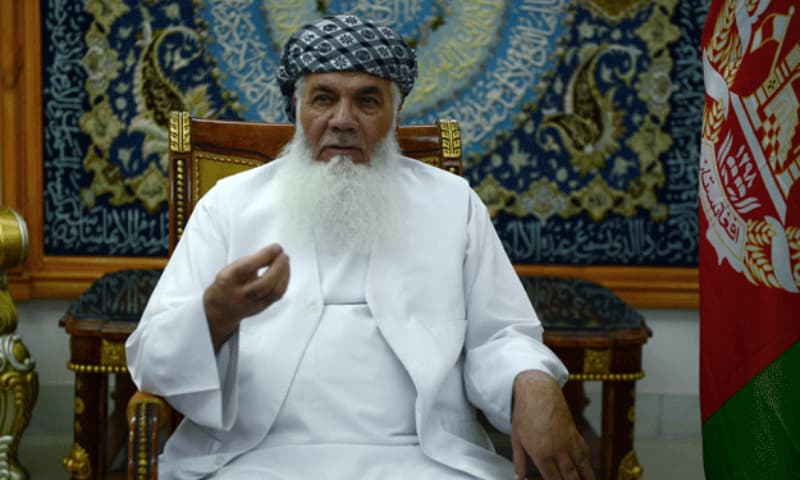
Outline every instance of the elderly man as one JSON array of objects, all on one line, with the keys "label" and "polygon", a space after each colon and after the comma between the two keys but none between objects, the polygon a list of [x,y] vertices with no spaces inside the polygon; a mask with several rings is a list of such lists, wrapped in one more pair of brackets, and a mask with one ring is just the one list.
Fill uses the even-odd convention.
[{"label": "elderly man", "polygon": [[[160,479],[491,479],[521,477],[531,458],[546,479],[592,479],[587,447],[575,428],[560,390],[568,372],[541,340],[542,328],[501,245],[483,203],[461,178],[400,155],[395,135],[398,112],[416,77],[416,55],[392,29],[352,16],[336,16],[303,27],[288,40],[282,56],[278,79],[297,133],[278,160],[220,181],[198,204],[126,349],[132,377],[140,389],[162,395],[186,417],[167,443],[160,460]],[[514,464],[496,454],[476,417],[477,406],[499,430],[512,433]]]}]

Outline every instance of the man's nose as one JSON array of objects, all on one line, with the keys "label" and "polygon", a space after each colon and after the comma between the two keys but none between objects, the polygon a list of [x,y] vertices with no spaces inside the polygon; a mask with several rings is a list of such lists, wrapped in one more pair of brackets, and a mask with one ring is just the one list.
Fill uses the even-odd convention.
[{"label": "man's nose", "polygon": [[331,127],[340,130],[354,130],[357,126],[354,108],[351,102],[345,101],[340,101],[336,106],[331,119]]}]

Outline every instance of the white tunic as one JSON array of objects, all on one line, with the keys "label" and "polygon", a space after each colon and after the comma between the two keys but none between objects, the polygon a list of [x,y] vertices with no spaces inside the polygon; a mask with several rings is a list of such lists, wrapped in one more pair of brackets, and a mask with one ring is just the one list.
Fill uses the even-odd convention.
[{"label": "white tunic", "polygon": [[321,320],[307,347],[277,418],[261,445],[235,459],[212,477],[216,480],[274,480],[310,478],[342,479],[406,479],[431,480],[464,479],[472,477],[431,460],[420,449],[414,418],[415,389],[410,377],[383,337],[366,303],[365,288],[368,260],[367,255],[318,253],[319,268],[324,304]]},{"label": "white tunic", "polygon": [[[199,200],[136,329],[126,342],[126,354],[132,379],[139,389],[160,395],[184,415],[184,420],[169,438],[159,464],[159,477],[171,480],[206,478],[265,444],[276,423],[285,421],[289,412],[282,409],[293,389],[307,350],[321,324],[337,315],[324,308],[326,286],[319,272],[321,264],[312,238],[287,238],[280,226],[286,214],[276,188],[285,159],[280,159],[222,180]],[[435,463],[484,480],[514,477],[512,464],[494,453],[488,437],[476,418],[477,407],[498,430],[510,432],[512,384],[517,373],[529,369],[545,371],[563,384],[568,374],[562,363],[541,341],[542,327],[493,227],[485,206],[464,179],[409,158],[397,157],[398,169],[390,198],[399,228],[392,243],[374,242],[366,269],[364,287],[359,286],[377,330],[403,368],[415,390],[413,419],[420,453]],[[237,330],[216,354],[209,333],[202,300],[204,291],[224,266],[273,242],[280,243],[291,259],[291,279],[283,298],[263,311],[243,320]],[[346,429],[361,436],[400,437],[412,431],[399,424],[363,424]],[[342,389],[326,388],[327,405],[351,406],[352,395]],[[314,461],[331,466],[341,457],[335,448],[328,448]],[[374,460],[374,443],[350,452]],[[313,410],[313,426],[332,422]],[[340,317],[352,320],[367,316],[356,310]],[[362,362],[357,369],[369,376],[369,362]],[[365,410],[358,418],[379,417]],[[291,435],[302,436],[301,429],[293,426]],[[382,469],[377,461],[368,468]],[[302,449],[315,448],[307,442]],[[349,333],[363,335],[368,330]]]}]

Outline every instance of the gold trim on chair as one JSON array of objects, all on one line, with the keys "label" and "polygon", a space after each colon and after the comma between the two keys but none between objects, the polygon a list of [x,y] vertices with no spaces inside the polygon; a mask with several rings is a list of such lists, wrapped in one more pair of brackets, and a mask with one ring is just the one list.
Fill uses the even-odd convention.
[{"label": "gold trim on chair", "polygon": [[185,190],[184,184],[186,173],[186,161],[183,159],[176,159],[174,163],[174,174],[176,177],[175,186],[176,184],[176,198],[174,199],[175,211],[175,225],[176,241],[181,238],[186,221],[186,213]]},{"label": "gold trim on chair", "polygon": [[[193,179],[192,183],[193,187],[192,197],[195,202],[204,194],[211,185],[204,185],[203,178],[204,169],[203,165],[209,165],[214,164],[227,166],[242,167],[241,169],[253,168],[261,165],[265,162],[242,157],[219,154],[205,151],[195,150],[192,156],[192,171]],[[212,179],[216,180],[223,177],[223,175],[212,175]]]},{"label": "gold trim on chair", "polygon": [[[150,473],[150,460],[146,442],[141,440],[146,438],[148,425],[146,421],[139,421],[136,431],[139,438],[135,453],[136,463],[136,468],[137,480],[147,480]],[[139,419],[146,419],[148,412],[148,404],[143,402],[137,405],[137,412],[136,414]],[[129,414],[129,418],[132,416]]]},{"label": "gold trim on chair", "polygon": [[169,147],[171,151],[182,153],[190,151],[190,142],[191,138],[190,133],[190,123],[191,121],[189,112],[183,111],[171,111],[169,118]]},{"label": "gold trim on chair", "polygon": [[128,429],[128,461],[127,470],[129,479],[148,480],[157,478],[157,459],[160,447],[158,439],[160,429],[167,425],[170,408],[162,398],[142,392],[136,392],[129,401],[126,410]]},{"label": "gold trim on chair", "polygon": [[440,132],[441,163],[440,168],[443,168],[452,173],[461,176],[463,173],[463,166],[461,158],[462,154],[460,129],[457,121],[452,119],[441,119],[436,122]]},{"label": "gold trim on chair", "polygon": [[441,133],[442,157],[450,159],[461,157],[461,141],[460,130],[457,121],[452,119],[442,119],[438,121]]}]

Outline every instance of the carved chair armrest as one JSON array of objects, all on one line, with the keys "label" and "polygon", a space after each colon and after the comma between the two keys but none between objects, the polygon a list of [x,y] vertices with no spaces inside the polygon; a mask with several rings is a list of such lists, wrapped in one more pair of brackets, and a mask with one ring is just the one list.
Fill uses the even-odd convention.
[{"label": "carved chair armrest", "polygon": [[158,456],[161,448],[160,435],[161,430],[170,422],[172,415],[172,408],[161,398],[138,390],[130,399],[127,406],[128,432],[129,439],[128,446],[128,480],[157,480],[157,474]]}]

